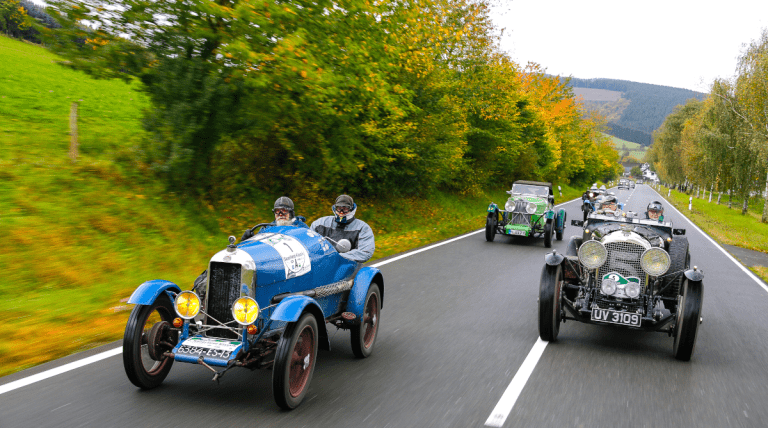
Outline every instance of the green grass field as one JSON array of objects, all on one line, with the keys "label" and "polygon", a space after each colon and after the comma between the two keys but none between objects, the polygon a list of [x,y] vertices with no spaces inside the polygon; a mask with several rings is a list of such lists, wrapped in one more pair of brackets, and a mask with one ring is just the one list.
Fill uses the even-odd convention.
[{"label": "green grass field", "polygon": [[628,141],[606,134],[605,135],[611,138],[613,145],[617,150],[619,154],[623,154],[626,149],[632,157],[636,158],[642,162],[645,158],[645,154],[648,148],[636,143]]},{"label": "green grass field", "polygon": [[[215,252],[226,246],[228,234],[240,236],[245,228],[270,219],[272,202],[280,195],[266,195],[247,201],[230,201],[214,206],[194,201],[184,202],[141,174],[133,152],[144,134],[139,124],[147,99],[136,84],[95,79],[56,64],[59,59],[40,47],[0,36],[0,153],[0,225],[4,233],[0,253],[0,268],[4,274],[0,286],[0,376],[121,338],[131,306],[125,301],[139,284],[149,279],[166,279],[188,289]],[[366,200],[358,197],[359,215],[376,231],[376,259],[484,227],[488,202],[504,203],[509,182],[497,189],[478,196],[433,195],[429,200],[417,199]],[[294,197],[299,213],[311,220],[329,214],[331,202],[316,196]],[[69,159],[69,114],[72,101],[79,103],[79,155],[75,163]],[[563,185],[564,196],[558,202],[574,198],[582,191]]]}]

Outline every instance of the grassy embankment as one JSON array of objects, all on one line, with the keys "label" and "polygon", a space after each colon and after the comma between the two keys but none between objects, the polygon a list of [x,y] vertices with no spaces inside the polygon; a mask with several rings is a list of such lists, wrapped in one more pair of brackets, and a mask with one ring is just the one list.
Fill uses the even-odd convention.
[{"label": "grassy embankment", "polygon": [[[99,81],[55,64],[58,59],[42,48],[0,36],[0,161],[0,226],[4,232],[0,247],[0,326],[0,376],[121,338],[130,308],[124,301],[143,280],[163,278],[189,288],[212,254],[224,247],[230,234],[239,236],[246,227],[270,219],[270,207],[277,195],[267,194],[255,201],[233,201],[217,206],[182,201],[140,173],[132,161],[136,144],[142,136],[140,124],[141,111],[149,105],[137,86],[117,81]],[[486,207],[491,199],[501,204],[507,195],[500,189],[476,196],[434,195],[426,200],[391,198],[387,201],[358,199],[360,217],[368,222],[376,233],[376,259],[483,227]],[[294,198],[299,212],[311,219],[329,213],[331,201],[317,196]],[[68,118],[71,102],[79,102],[79,157],[74,163],[69,160]],[[576,197],[581,191],[563,185],[563,201]]]},{"label": "grassy embankment", "polygon": [[[721,205],[717,204],[718,193],[714,193],[710,203],[708,191],[697,199],[694,195],[684,193],[674,190],[670,193],[668,188],[661,186],[659,192],[672,203],[698,226],[713,238],[720,243],[768,253],[768,224],[762,223],[761,219],[764,201],[760,198],[751,198],[748,205],[749,209],[745,215],[740,214],[743,200],[735,197],[732,202],[732,208],[728,208],[728,197],[725,193],[721,199]],[[768,267],[751,267],[750,269],[757,274],[764,280],[768,281]],[[692,210],[688,211],[689,199],[693,196]]]}]

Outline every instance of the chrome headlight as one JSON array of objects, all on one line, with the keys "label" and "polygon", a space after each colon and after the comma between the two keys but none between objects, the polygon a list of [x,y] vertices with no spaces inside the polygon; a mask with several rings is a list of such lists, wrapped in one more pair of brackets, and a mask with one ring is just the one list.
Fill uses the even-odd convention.
[{"label": "chrome headlight", "polygon": [[595,240],[588,240],[581,245],[578,251],[578,256],[581,263],[589,269],[594,269],[603,265],[607,258],[607,250],[603,244]]},{"label": "chrome headlight", "polygon": [[643,270],[652,276],[658,276],[664,274],[669,269],[671,261],[669,254],[664,249],[656,247],[654,247],[645,251],[641,256],[640,263]]},{"label": "chrome headlight", "polygon": [[626,295],[630,298],[634,299],[638,297],[640,293],[641,289],[640,284],[635,282],[628,282],[625,286],[624,291]]},{"label": "chrome headlight", "polygon": [[537,205],[534,203],[530,202],[527,204],[526,211],[529,214],[534,214],[537,210]]},{"label": "chrome headlight", "polygon": [[246,326],[252,324],[257,320],[259,313],[259,307],[257,302],[252,297],[244,296],[236,300],[232,308],[232,313],[235,320],[239,325]]},{"label": "chrome headlight", "polygon": [[200,299],[198,295],[191,291],[185,291],[178,294],[174,303],[175,310],[180,317],[188,320],[193,318],[200,312]]},{"label": "chrome headlight", "polygon": [[514,203],[510,203],[510,201],[507,201],[505,204],[505,210],[508,212],[513,212],[515,207],[515,205]]},{"label": "chrome headlight", "polygon": [[616,292],[617,286],[617,282],[611,279],[605,279],[602,281],[601,288],[601,292],[604,294],[609,296],[614,294]]}]

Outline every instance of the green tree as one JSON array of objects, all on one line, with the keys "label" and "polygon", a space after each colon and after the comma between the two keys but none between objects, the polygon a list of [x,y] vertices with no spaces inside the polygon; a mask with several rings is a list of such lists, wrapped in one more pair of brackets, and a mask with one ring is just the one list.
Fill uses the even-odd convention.
[{"label": "green tree", "polygon": [[30,28],[30,20],[25,10],[21,5],[19,0],[0,0],[0,31],[11,37],[19,37],[26,29]]}]

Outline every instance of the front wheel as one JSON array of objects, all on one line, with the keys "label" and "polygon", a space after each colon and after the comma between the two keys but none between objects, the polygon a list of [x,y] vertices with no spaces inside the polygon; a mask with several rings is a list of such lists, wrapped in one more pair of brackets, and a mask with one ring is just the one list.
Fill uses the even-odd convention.
[{"label": "front wheel", "polygon": [[309,313],[305,313],[297,322],[289,323],[278,342],[274,363],[273,376],[273,392],[276,403],[283,409],[291,410],[297,407],[304,399],[315,367],[318,345],[318,326],[315,317]]},{"label": "front wheel", "polygon": [[546,248],[551,248],[552,244],[553,226],[553,222],[548,220],[545,224],[544,229],[544,244]]},{"label": "front wheel", "polygon": [[168,327],[174,316],[174,310],[169,298],[165,294],[161,294],[151,305],[136,305],[132,311],[127,322],[123,342],[123,359],[125,371],[130,381],[135,385],[143,389],[150,389],[159,386],[167,376],[172,366],[174,360],[170,357],[162,357],[163,351],[170,351],[178,340],[178,335],[170,332]]},{"label": "front wheel", "polygon": [[487,217],[485,234],[487,242],[493,242],[495,238],[497,227],[498,220],[497,219],[497,215],[494,211],[493,213],[489,213]]},{"label": "front wheel", "polygon": [[354,325],[351,329],[351,345],[354,355],[359,358],[366,358],[372,354],[377,335],[380,318],[381,302],[379,285],[375,283],[370,284],[366,297],[363,317],[360,324]]},{"label": "front wheel", "polygon": [[693,353],[697,336],[698,327],[700,323],[703,300],[703,285],[701,281],[692,281],[685,278],[681,289],[682,293],[679,299],[677,318],[673,348],[673,353],[676,359],[684,361],[689,361]]},{"label": "front wheel", "polygon": [[561,313],[561,296],[563,280],[563,276],[562,269],[560,265],[555,266],[545,265],[542,271],[540,283],[539,306],[538,310],[539,318],[539,333],[542,340],[549,341],[555,341],[559,332],[559,326],[562,320]]}]

